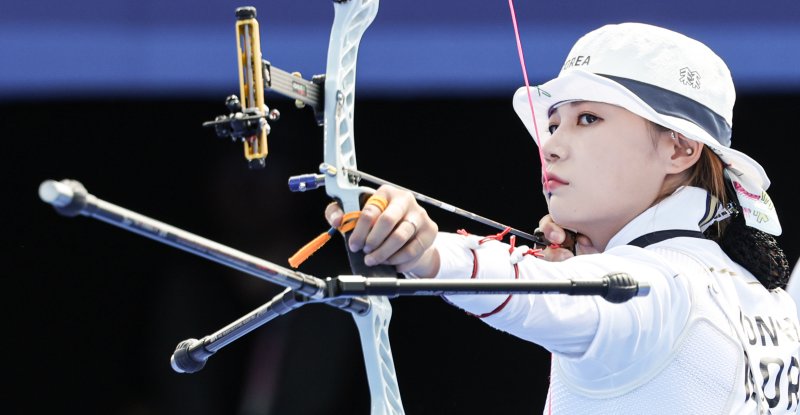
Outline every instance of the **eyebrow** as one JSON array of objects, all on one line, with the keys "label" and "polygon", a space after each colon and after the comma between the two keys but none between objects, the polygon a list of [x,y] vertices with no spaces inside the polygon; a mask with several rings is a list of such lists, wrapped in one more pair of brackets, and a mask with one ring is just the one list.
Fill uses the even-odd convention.
[{"label": "eyebrow", "polygon": [[564,106],[564,105],[568,105],[571,107],[575,107],[573,106],[579,105],[588,101],[570,101],[563,103],[563,104],[559,102],[550,107],[550,108],[547,112],[547,116],[549,117],[551,116],[558,111],[558,109]]},{"label": "eyebrow", "polygon": [[562,104],[555,104],[548,112],[548,117],[552,116],[553,114],[557,112],[559,108],[565,105],[569,105],[571,107],[575,107],[592,101],[582,100],[574,100],[572,101],[566,102]]}]

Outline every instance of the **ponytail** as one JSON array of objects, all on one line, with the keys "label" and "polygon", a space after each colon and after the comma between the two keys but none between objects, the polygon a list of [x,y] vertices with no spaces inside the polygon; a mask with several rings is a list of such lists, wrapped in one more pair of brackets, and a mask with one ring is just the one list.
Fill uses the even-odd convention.
[{"label": "ponytail", "polygon": [[735,192],[724,174],[724,164],[709,147],[704,146],[703,153],[698,161],[689,171],[687,184],[705,189],[718,199],[723,206],[728,206],[732,201],[736,212],[728,218],[712,225],[705,231],[707,237],[717,242],[725,253],[733,260],[753,274],[766,289],[785,288],[790,275],[789,261],[773,236],[757,229],[747,226]]},{"label": "ponytail", "polygon": [[[790,274],[789,261],[773,236],[757,229],[747,226],[735,192],[725,176],[725,167],[721,159],[707,146],[703,146],[701,156],[695,164],[682,173],[683,177],[675,182],[668,188],[663,189],[654,202],[654,204],[667,197],[681,186],[687,185],[702,188],[718,199],[722,206],[734,205],[736,212],[728,218],[714,223],[705,230],[706,237],[718,243],[722,249],[730,258],[753,274],[764,287],[770,290],[786,287]],[[654,123],[650,123],[653,141],[659,132],[669,131],[669,129]]]},{"label": "ponytail", "polygon": [[[716,240],[725,253],[733,260],[752,273],[759,281],[765,287],[769,290],[773,290],[777,288],[785,288],[790,275],[789,263],[783,251],[778,245],[776,239],[771,235],[757,229],[747,226],[741,212],[731,217],[721,236]],[[713,226],[708,229],[716,228]]]}]

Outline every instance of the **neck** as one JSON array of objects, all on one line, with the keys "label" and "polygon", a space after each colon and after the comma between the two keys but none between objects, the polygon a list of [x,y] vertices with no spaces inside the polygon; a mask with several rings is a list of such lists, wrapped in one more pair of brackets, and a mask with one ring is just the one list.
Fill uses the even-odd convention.
[{"label": "neck", "polygon": [[610,240],[628,224],[646,209],[626,217],[608,218],[604,220],[598,220],[586,223],[575,227],[578,233],[585,235],[590,239],[594,248],[599,252],[604,252],[606,249]]},{"label": "neck", "polygon": [[599,252],[604,252],[611,238],[616,234],[619,229],[615,231],[608,231],[594,230],[581,233],[589,238],[592,242],[593,247]]}]

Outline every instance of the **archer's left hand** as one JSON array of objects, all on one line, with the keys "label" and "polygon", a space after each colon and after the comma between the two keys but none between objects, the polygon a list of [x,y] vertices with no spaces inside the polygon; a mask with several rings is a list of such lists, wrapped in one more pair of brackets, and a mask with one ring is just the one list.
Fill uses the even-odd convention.
[{"label": "archer's left hand", "polygon": [[[431,220],[425,209],[420,206],[410,192],[385,185],[377,190],[374,195],[386,201],[385,208],[379,203],[367,203],[363,208],[349,239],[349,248],[352,252],[363,251],[365,255],[365,264],[369,266],[383,264],[394,265],[398,272],[410,273],[420,277],[432,277],[438,272],[439,264],[438,253],[433,246],[433,242],[438,232],[438,225]],[[325,216],[330,225],[337,227],[341,224],[343,213],[338,204],[332,203],[326,207]]]}]

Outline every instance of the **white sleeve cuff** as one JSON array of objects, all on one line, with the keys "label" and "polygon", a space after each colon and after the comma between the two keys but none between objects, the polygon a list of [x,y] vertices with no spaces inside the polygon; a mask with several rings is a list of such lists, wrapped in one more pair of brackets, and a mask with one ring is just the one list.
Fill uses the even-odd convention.
[{"label": "white sleeve cuff", "polygon": [[[470,279],[473,273],[473,268],[477,267],[475,279],[515,279],[514,269],[509,261],[508,246],[495,241],[488,241],[475,250],[475,258],[466,237],[455,234],[439,233],[434,243],[440,255],[440,267],[435,279]],[[507,300],[508,294],[467,294],[446,296],[446,299],[455,305],[473,314],[479,315],[490,313],[495,310]]]}]

